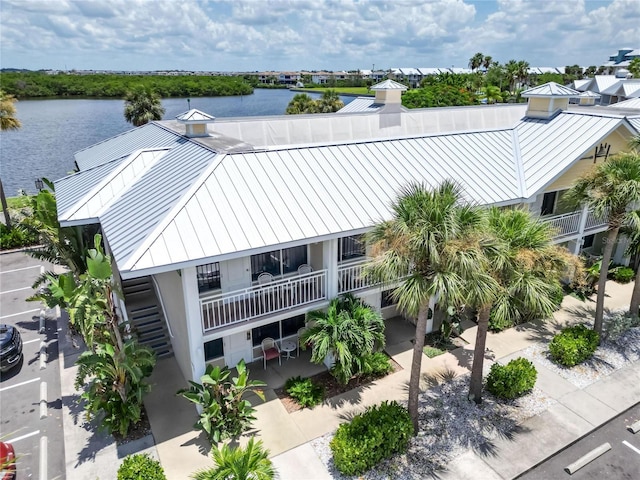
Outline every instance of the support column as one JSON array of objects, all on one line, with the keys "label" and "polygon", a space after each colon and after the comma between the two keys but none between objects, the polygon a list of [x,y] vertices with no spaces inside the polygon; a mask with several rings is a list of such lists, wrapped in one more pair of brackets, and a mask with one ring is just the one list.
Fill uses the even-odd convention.
[{"label": "support column", "polygon": [[323,268],[327,270],[327,298],[330,300],[334,298],[338,295],[338,239],[331,239],[323,242]]},{"label": "support column", "polygon": [[198,381],[205,371],[205,364],[203,348],[202,320],[197,281],[196,267],[182,269],[181,274],[183,294],[185,303],[185,317],[188,340],[191,372],[183,372],[188,379]]},{"label": "support column", "polygon": [[579,222],[578,232],[578,236],[576,240],[576,245],[574,249],[574,255],[578,255],[582,247],[584,240],[584,232],[589,211],[588,206],[583,206]]}]

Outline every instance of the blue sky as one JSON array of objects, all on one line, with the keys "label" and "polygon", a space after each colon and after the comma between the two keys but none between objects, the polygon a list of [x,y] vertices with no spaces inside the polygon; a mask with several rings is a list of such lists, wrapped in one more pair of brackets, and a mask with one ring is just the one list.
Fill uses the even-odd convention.
[{"label": "blue sky", "polygon": [[503,63],[511,59],[528,61],[531,66],[600,65],[621,47],[640,48],[640,0],[273,0],[245,0],[223,1],[190,0],[3,0],[0,4],[0,64],[3,68],[60,69],[155,70],[169,69],[225,71],[286,70],[342,70],[401,67],[465,67],[473,53],[481,52]]}]

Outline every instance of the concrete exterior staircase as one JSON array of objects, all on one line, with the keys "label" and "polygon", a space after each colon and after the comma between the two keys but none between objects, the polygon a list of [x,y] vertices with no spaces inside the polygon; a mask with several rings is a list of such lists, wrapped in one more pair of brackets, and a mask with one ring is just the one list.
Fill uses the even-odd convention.
[{"label": "concrete exterior staircase", "polygon": [[137,336],[139,343],[152,349],[156,354],[157,358],[163,358],[173,356],[171,341],[166,322],[154,286],[150,277],[122,280],[122,286],[128,318],[133,331]]}]

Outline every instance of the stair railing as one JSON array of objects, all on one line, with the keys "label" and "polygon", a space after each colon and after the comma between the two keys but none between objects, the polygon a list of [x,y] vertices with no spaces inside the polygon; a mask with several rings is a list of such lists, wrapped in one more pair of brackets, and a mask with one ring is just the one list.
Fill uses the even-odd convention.
[{"label": "stair railing", "polygon": [[152,280],[156,296],[158,298],[162,312],[170,337],[174,338],[170,324],[168,318],[163,300],[160,289],[156,280],[152,274],[150,277]]}]

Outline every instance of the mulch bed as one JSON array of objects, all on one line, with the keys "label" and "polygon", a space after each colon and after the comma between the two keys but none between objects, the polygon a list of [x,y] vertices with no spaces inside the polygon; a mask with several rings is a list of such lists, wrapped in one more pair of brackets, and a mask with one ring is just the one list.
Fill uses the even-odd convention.
[{"label": "mulch bed", "polygon": [[141,415],[141,420],[136,424],[130,427],[128,434],[124,437],[120,436],[119,433],[115,432],[113,433],[113,437],[115,438],[118,445],[122,445],[142,438],[152,433],[151,428],[149,420],[145,409],[143,404]]},{"label": "mulch bed", "polygon": [[[325,387],[325,402],[333,397],[352,390],[366,385],[383,377],[366,376],[353,378],[345,385],[340,383],[327,371],[310,377],[312,381]],[[293,399],[287,395],[283,388],[274,390],[276,394],[289,414],[304,408]],[[390,357],[390,362],[394,369],[388,375],[395,373],[402,370],[401,366]]]}]

